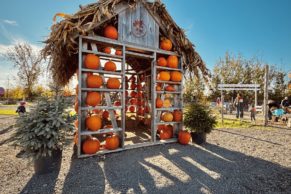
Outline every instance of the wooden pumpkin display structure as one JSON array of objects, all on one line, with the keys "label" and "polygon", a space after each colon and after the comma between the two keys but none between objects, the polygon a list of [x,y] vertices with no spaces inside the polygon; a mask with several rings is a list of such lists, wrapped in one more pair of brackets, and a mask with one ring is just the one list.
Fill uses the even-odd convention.
[{"label": "wooden pumpkin display structure", "polygon": [[[183,103],[182,96],[184,66],[191,65],[204,68],[203,62],[191,43],[186,37],[184,33],[176,24],[157,12],[152,7],[157,5],[166,15],[168,14],[161,2],[157,1],[134,1],[130,4],[125,0],[102,3],[105,0],[81,9],[80,14],[85,12],[91,16],[84,20],[73,20],[66,18],[59,25],[68,22],[84,21],[85,28],[76,28],[80,35],[75,40],[76,34],[68,34],[62,45],[48,40],[46,49],[53,55],[53,61],[56,66],[53,70],[64,68],[59,73],[55,73],[57,81],[67,83],[74,73],[78,73],[78,85],[76,89],[77,97],[75,107],[78,117],[78,130],[74,138],[78,148],[78,157],[84,157],[157,144],[169,143],[178,141],[178,132],[183,129],[182,116]],[[54,50],[55,44],[64,49],[60,49]],[[166,29],[170,24],[171,32]],[[67,28],[63,26],[63,28],[53,28],[54,30]],[[85,31],[78,31],[80,29],[88,29]],[[64,35],[62,31],[58,34]],[[59,54],[59,50],[64,51]]]}]

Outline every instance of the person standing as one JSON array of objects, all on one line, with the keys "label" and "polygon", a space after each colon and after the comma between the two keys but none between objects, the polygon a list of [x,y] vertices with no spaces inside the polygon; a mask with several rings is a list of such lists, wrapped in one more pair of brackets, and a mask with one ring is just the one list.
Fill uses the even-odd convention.
[{"label": "person standing", "polygon": [[237,96],[234,102],[234,104],[237,110],[236,118],[243,118],[243,107],[244,109],[243,99],[241,95],[239,94],[237,94]]},{"label": "person standing", "polygon": [[20,102],[20,106],[17,107],[16,113],[18,113],[20,115],[24,114],[26,112],[25,103],[26,102]]},{"label": "person standing", "polygon": [[255,117],[256,113],[256,109],[254,105],[253,104],[250,111],[251,115],[251,121],[256,121]]}]

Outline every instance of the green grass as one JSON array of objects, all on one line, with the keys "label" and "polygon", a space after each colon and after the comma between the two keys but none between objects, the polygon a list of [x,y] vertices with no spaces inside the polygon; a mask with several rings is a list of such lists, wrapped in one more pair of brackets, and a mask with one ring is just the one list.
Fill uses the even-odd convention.
[{"label": "green grass", "polygon": [[4,109],[0,109],[0,115],[18,115],[15,111],[15,110]]},{"label": "green grass", "polygon": [[224,119],[223,125],[221,119],[219,119],[221,118],[217,119],[217,123],[215,128],[248,128],[253,126],[252,123],[245,121],[241,121],[237,119]]}]

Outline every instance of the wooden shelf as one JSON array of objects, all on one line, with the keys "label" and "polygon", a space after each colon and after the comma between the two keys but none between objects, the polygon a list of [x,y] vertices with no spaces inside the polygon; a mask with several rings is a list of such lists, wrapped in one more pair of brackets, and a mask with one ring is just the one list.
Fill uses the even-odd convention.
[{"label": "wooden shelf", "polygon": [[181,85],[181,82],[165,81],[157,80],[156,79],[156,83],[163,83],[175,85]]},{"label": "wooden shelf", "polygon": [[123,57],[118,55],[114,55],[101,52],[95,51],[84,49],[82,49],[82,52],[85,53],[95,54],[99,56],[103,56],[114,59],[123,59]]},{"label": "wooden shelf", "polygon": [[119,148],[114,150],[110,150],[104,149],[100,150],[94,154],[88,155],[90,154],[82,154],[78,157],[80,158],[91,157],[91,156],[102,155],[110,153],[119,152],[124,150],[123,148]]},{"label": "wooden shelf", "polygon": [[177,71],[184,72],[180,69],[176,68],[172,68],[160,66],[156,66],[156,69],[167,70],[173,71]]},{"label": "wooden shelf", "polygon": [[107,92],[123,92],[123,90],[121,89],[114,89],[100,88],[81,88],[82,91],[92,91]]},{"label": "wooden shelf", "polygon": [[157,111],[161,111],[174,110],[179,110],[183,108],[181,107],[171,107],[167,108],[156,108]]},{"label": "wooden shelf", "polygon": [[156,91],[157,94],[180,94],[183,92],[176,91],[172,92],[168,91]]},{"label": "wooden shelf", "polygon": [[157,122],[156,125],[170,124],[181,124],[183,122]]},{"label": "wooden shelf", "polygon": [[114,110],[122,109],[122,106],[115,106],[111,107],[107,106],[96,106],[94,107],[81,107],[81,111],[85,111],[99,109]]},{"label": "wooden shelf", "polygon": [[115,128],[117,129],[111,128],[108,128],[104,129],[100,129],[97,131],[81,131],[81,133],[79,134],[84,135],[90,135],[99,134],[103,134],[112,132],[113,133],[117,132],[122,131],[122,128]]},{"label": "wooden shelf", "polygon": [[153,59],[154,57],[155,56],[144,54],[139,53],[128,51],[126,51],[125,54],[130,56],[134,56],[142,58],[146,58]]},{"label": "wooden shelf", "polygon": [[120,72],[106,71],[102,70],[98,70],[92,69],[82,68],[81,70],[84,72],[90,72],[102,74],[118,75],[122,76],[123,74]]}]

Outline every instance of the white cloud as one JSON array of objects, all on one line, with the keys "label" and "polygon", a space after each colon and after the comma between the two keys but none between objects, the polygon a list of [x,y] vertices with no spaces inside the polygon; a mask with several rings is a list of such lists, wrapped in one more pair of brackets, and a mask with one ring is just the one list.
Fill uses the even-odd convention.
[{"label": "white cloud", "polygon": [[18,26],[18,23],[17,22],[13,20],[8,20],[6,19],[2,21],[4,22],[4,23],[15,26]]}]

